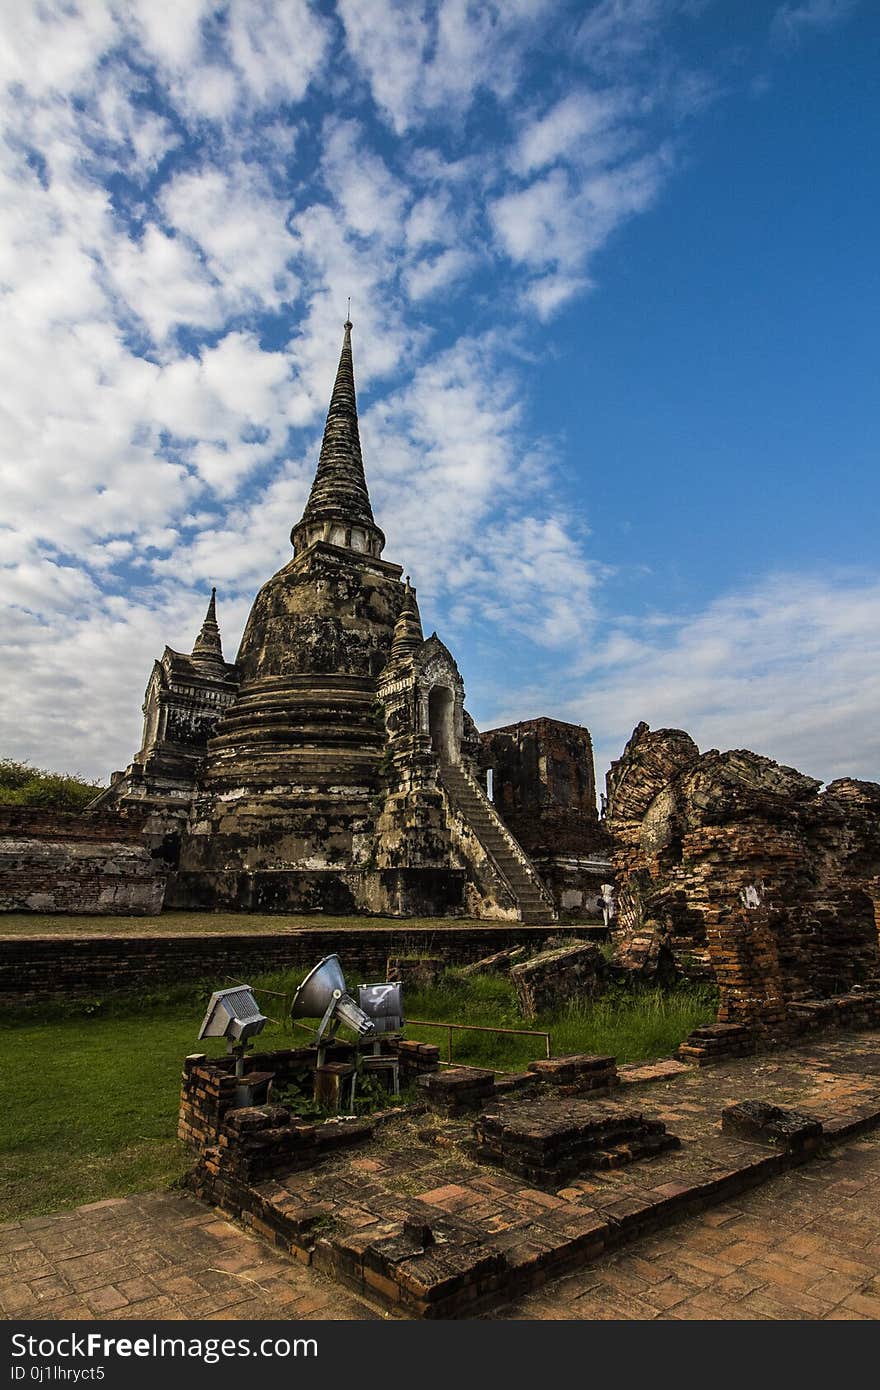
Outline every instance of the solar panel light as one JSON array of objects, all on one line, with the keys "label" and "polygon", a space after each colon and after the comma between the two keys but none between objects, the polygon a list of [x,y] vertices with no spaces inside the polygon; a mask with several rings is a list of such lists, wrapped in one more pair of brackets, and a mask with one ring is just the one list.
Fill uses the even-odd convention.
[{"label": "solar panel light", "polygon": [[404,1024],[403,991],[401,982],[385,982],[358,986],[358,1005],[372,1021],[374,1032],[379,1033],[395,1033],[401,1031]]}]

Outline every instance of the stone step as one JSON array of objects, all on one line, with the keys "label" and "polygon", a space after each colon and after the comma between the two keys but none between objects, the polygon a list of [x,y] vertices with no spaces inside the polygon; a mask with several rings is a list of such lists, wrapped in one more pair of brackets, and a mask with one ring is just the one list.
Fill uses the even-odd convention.
[{"label": "stone step", "polygon": [[455,766],[445,766],[442,770],[441,779],[452,799],[484,848],[491,856],[514,892],[522,922],[535,924],[542,923],[552,916],[539,887],[513,851],[503,827],[490,803],[476,790]]}]

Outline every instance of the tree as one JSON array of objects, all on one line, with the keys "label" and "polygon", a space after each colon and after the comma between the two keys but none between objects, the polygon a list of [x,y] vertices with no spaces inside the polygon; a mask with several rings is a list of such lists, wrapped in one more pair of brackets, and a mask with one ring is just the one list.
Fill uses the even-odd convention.
[{"label": "tree", "polygon": [[0,760],[0,805],[19,805],[66,811],[81,811],[101,789],[100,784],[88,781],[78,776],[58,773],[31,767],[28,763],[6,758]]}]

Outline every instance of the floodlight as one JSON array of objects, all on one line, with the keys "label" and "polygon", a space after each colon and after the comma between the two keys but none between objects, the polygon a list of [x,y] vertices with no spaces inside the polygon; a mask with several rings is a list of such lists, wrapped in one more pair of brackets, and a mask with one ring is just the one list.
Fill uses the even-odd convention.
[{"label": "floodlight", "polygon": [[198,1036],[200,1040],[206,1037],[226,1037],[232,1044],[243,1043],[262,1031],[267,1019],[260,1011],[250,986],[240,985],[215,992],[212,996]]},{"label": "floodlight", "polygon": [[374,1031],[372,1019],[355,1002],[347,992],[341,965],[337,954],[331,954],[323,959],[305,978],[294,996],[291,1008],[291,1017],[321,1018],[315,1038],[319,1043],[329,1026],[331,1037],[340,1023],[344,1023],[361,1037]]},{"label": "floodlight", "polygon": [[402,982],[387,982],[358,986],[358,1004],[371,1020],[375,1033],[386,1033],[401,1032],[404,1023]]},{"label": "floodlight", "polygon": [[253,993],[249,985],[239,985],[215,992],[212,996],[198,1036],[200,1040],[207,1037],[226,1037],[228,1052],[235,1057],[235,1075],[240,1084],[236,1085],[235,1102],[237,1106],[254,1105],[254,1088],[243,1082],[244,1068],[244,1055],[250,1044],[249,1040],[261,1032],[267,1019],[260,1011]]}]

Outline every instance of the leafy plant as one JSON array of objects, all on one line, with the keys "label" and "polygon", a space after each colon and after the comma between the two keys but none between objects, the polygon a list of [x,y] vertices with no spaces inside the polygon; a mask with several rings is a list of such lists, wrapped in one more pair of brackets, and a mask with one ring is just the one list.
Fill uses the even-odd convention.
[{"label": "leafy plant", "polygon": [[77,812],[83,810],[102,788],[100,784],[74,775],[57,773],[32,767],[27,763],[7,758],[0,760],[0,804],[30,806],[38,808]]}]

